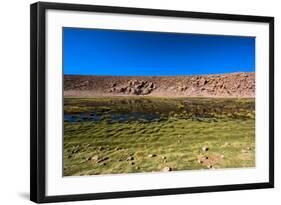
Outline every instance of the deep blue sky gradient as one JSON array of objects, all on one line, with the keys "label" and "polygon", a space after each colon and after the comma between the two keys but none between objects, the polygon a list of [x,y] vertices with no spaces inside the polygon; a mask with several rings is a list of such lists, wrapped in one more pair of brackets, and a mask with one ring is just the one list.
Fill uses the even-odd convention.
[{"label": "deep blue sky gradient", "polygon": [[249,37],[209,35],[168,33],[156,32],[128,31],[70,28],[63,28],[64,41],[63,44],[64,60],[64,74],[97,75],[141,76],[189,75],[198,74],[208,74],[238,72],[250,72],[255,71],[255,37]]}]

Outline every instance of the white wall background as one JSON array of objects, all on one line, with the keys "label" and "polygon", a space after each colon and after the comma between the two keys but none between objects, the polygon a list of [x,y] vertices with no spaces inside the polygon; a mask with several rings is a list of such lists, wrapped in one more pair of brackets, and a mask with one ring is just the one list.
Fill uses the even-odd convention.
[{"label": "white wall background", "polygon": [[[29,4],[35,2],[28,0],[11,0],[1,2],[0,11],[0,93],[1,94],[0,103],[0,204],[32,204],[29,200]],[[281,3],[277,0],[204,0],[174,0],[170,1],[158,0],[118,0],[118,2],[113,0],[86,0],[82,1],[74,0],[60,0],[60,2],[94,4],[133,7],[139,7],[193,11],[227,13],[257,15],[266,15],[275,17],[275,86],[275,124],[276,128],[275,133],[275,166],[276,188],[272,189],[211,193],[136,198],[118,199],[108,200],[76,202],[66,203],[69,204],[144,204],[214,204],[218,205],[223,204],[231,205],[244,204],[276,204],[280,201],[281,187],[281,165],[280,161],[281,151],[280,144],[281,126],[279,125],[281,121],[281,112],[280,108],[281,100],[281,94],[278,89],[281,88],[281,81],[280,60],[279,56],[281,47],[280,43],[281,29],[281,11],[280,13]]]}]

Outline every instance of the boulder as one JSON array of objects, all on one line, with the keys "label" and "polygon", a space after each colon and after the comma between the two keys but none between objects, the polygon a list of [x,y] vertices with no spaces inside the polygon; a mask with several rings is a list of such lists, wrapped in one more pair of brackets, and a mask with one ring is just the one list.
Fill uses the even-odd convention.
[{"label": "boulder", "polygon": [[127,157],[126,161],[130,161],[134,160],[134,157],[130,156],[128,157]]},{"label": "boulder", "polygon": [[205,86],[203,85],[207,84],[208,81],[204,78],[201,78],[199,81],[199,86]]},{"label": "boulder", "polygon": [[99,156],[97,155],[95,155],[91,157],[90,160],[94,160],[95,161],[99,160]]},{"label": "boulder", "polygon": [[149,154],[148,157],[151,158],[158,156],[155,154]]},{"label": "boulder", "polygon": [[166,172],[172,171],[172,168],[167,166],[168,167],[164,167],[161,171]]}]

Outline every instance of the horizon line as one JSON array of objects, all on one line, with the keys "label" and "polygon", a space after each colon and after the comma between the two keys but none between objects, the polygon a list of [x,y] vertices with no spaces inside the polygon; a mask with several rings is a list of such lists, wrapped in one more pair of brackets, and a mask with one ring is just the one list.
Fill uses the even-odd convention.
[{"label": "horizon line", "polygon": [[255,73],[255,71],[248,71],[250,72],[244,71],[236,71],[238,72],[234,72],[218,73],[200,74],[193,74],[175,75],[114,75],[106,74],[102,75],[96,74],[69,74],[65,73],[62,75],[83,76],[97,76],[104,77],[102,76],[119,77],[173,77],[194,76],[198,76],[215,75],[233,74],[246,73]]}]

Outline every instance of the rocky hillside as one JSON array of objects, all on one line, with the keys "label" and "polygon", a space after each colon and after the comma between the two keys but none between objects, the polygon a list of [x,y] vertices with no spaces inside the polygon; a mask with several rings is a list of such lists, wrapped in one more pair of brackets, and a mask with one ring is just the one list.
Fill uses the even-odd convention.
[{"label": "rocky hillside", "polygon": [[68,75],[64,75],[64,96],[82,96],[86,97],[95,96],[115,96],[130,95],[134,96],[138,95],[141,96],[145,95],[150,96],[173,96],[182,97],[187,96],[218,97],[245,97],[250,98],[255,97],[255,72],[249,73],[239,73],[191,76],[167,76],[163,77],[157,76],[148,77],[114,76],[90,76]]}]

